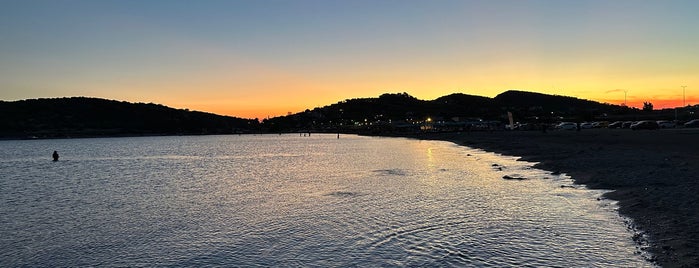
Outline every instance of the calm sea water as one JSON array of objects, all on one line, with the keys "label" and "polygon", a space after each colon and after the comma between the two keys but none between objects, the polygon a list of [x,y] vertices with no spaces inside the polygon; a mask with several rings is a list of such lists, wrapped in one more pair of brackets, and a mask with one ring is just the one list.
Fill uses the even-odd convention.
[{"label": "calm sea water", "polygon": [[[293,135],[163,137],[0,141],[0,267],[27,266],[339,266],[434,266],[639,267],[650,266],[640,255],[613,203],[596,200],[602,192],[560,186],[572,184],[568,178],[531,168],[531,164],[446,142],[364,137],[313,134],[310,138]],[[62,155],[59,162],[51,162],[51,154],[56,149]],[[502,179],[503,175],[526,177],[523,181]]]}]

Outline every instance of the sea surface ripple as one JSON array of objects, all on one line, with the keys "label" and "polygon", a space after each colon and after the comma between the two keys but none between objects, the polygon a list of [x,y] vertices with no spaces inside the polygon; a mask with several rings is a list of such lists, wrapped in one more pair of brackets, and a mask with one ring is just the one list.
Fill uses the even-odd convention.
[{"label": "sea surface ripple", "polygon": [[[309,137],[286,135],[269,135],[109,138],[87,139],[0,141],[0,267],[37,266],[41,267],[118,266],[140,267],[179,266],[278,266],[331,267],[335,266],[404,267],[454,266],[465,267],[651,267],[640,254],[613,202],[598,199],[602,193],[574,185],[568,177],[532,168],[532,163],[439,141],[421,141],[405,139],[313,134]],[[59,151],[61,158],[56,162],[50,161],[53,150]],[[502,179],[507,175],[518,180]]]}]

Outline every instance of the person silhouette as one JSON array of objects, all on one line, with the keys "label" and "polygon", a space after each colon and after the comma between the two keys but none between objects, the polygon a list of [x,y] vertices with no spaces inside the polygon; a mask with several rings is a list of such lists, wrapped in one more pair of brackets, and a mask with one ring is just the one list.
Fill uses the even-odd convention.
[{"label": "person silhouette", "polygon": [[53,161],[58,161],[59,157],[59,153],[58,155],[57,151],[54,151],[52,157],[53,155]]}]

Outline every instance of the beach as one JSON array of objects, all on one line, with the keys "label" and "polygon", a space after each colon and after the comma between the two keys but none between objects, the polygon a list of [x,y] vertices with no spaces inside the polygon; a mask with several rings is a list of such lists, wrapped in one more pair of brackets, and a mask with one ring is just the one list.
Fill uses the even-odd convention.
[{"label": "beach", "polygon": [[652,254],[650,260],[664,267],[699,267],[699,175],[699,129],[671,129],[634,131],[626,129],[585,129],[581,131],[552,130],[548,131],[510,131],[412,134],[406,136],[419,139],[452,141],[458,144],[506,155],[519,156],[525,161],[537,162],[536,168],[569,175],[576,183],[585,185],[589,188],[612,190],[603,197],[618,201],[620,214],[633,220],[628,224],[637,232],[634,238],[642,249]]}]

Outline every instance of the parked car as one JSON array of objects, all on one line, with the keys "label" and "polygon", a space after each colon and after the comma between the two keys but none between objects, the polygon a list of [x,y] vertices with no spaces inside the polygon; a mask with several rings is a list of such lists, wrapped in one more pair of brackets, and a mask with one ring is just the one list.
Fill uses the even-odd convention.
[{"label": "parked car", "polygon": [[621,128],[624,122],[620,121],[616,121],[612,123],[607,126],[609,128]]},{"label": "parked car", "polygon": [[695,119],[690,121],[684,124],[684,127],[689,128],[695,128],[699,127],[699,119]]},{"label": "parked car", "polygon": [[631,121],[625,121],[624,123],[623,121],[621,128],[630,128],[631,125],[635,123]]},{"label": "parked car", "polygon": [[559,129],[570,130],[574,130],[577,128],[577,124],[573,122],[562,122],[555,127]]},{"label": "parked car", "polygon": [[596,121],[598,122],[593,122],[592,125],[594,128],[604,128],[608,127],[609,123],[610,122],[604,121]]},{"label": "parked car", "polygon": [[655,121],[647,120],[643,120],[645,121],[639,121],[631,125],[630,127],[632,130],[649,129],[658,129],[659,127],[658,123]]},{"label": "parked car", "polygon": [[657,125],[658,124],[660,128],[675,128],[676,126],[675,122],[671,121],[663,120],[659,120],[661,121],[657,121]]},{"label": "parked car", "polygon": [[593,123],[589,122],[584,122],[580,124],[580,128],[583,129],[589,129],[593,128]]}]

